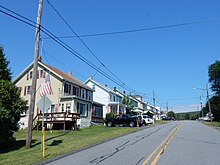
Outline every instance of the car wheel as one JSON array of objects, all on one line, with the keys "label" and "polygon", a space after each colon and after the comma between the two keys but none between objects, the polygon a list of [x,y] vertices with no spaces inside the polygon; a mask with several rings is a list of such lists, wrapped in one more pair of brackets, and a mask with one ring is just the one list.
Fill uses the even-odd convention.
[{"label": "car wheel", "polygon": [[108,122],[107,125],[107,127],[111,127],[112,126],[112,122]]},{"label": "car wheel", "polygon": [[135,125],[135,124],[132,120],[129,124],[130,127],[134,127]]}]

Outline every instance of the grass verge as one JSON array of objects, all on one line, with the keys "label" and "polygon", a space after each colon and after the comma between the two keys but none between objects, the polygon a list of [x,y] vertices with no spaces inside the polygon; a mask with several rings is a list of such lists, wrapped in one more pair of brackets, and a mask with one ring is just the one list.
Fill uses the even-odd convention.
[{"label": "grass verge", "polygon": [[203,123],[209,126],[216,127],[220,127],[220,122],[205,122]]},{"label": "grass verge", "polygon": [[32,138],[33,140],[31,149],[27,149],[25,146],[27,132],[23,130],[24,131],[15,132],[16,142],[15,146],[6,150],[0,150],[0,164],[9,165],[13,164],[20,165],[26,165],[39,163],[40,161],[49,159],[54,158],[61,155],[82,149],[97,143],[116,137],[133,132],[137,131],[139,129],[135,128],[123,127],[118,127],[110,128],[103,126],[92,126],[92,127],[81,129],[78,131],[70,131],[66,132],[60,131],[52,131],[54,132],[46,131],[45,134],[45,159],[42,158],[41,145],[41,132],[33,131],[33,135]]}]

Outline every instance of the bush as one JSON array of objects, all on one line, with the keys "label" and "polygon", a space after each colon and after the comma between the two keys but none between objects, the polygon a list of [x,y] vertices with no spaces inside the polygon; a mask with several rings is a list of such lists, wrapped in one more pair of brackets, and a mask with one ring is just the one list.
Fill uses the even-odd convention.
[{"label": "bush", "polygon": [[114,118],[116,116],[111,112],[106,114],[106,119],[110,118]]}]

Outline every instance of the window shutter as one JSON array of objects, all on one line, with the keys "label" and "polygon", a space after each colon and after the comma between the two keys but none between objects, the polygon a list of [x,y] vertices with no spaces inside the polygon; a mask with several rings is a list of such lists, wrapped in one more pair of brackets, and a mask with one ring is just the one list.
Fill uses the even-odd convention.
[{"label": "window shutter", "polygon": [[46,76],[46,71],[44,71],[43,76],[44,79]]},{"label": "window shutter", "polygon": [[26,96],[26,85],[24,88],[24,96]]},{"label": "window shutter", "polygon": [[29,73],[28,71],[26,79],[29,80]]},{"label": "window shutter", "polygon": [[86,116],[88,117],[89,105],[88,103],[87,105],[87,109]]},{"label": "window shutter", "polygon": [[37,79],[39,79],[39,69],[37,72]]}]

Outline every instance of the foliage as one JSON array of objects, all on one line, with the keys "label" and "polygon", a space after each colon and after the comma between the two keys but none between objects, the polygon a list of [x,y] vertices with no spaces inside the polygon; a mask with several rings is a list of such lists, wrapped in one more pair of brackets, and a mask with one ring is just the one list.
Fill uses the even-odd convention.
[{"label": "foliage", "polygon": [[167,114],[167,117],[172,118],[170,119],[174,118],[175,120],[176,116],[175,113],[173,111],[169,111]]},{"label": "foliage", "polygon": [[126,109],[126,113],[129,114],[131,113],[131,111],[134,107],[133,103],[132,102],[129,97],[130,96],[124,96],[122,102],[124,104],[127,106]]},{"label": "foliage", "polygon": [[0,80],[6,80],[11,81],[11,72],[9,68],[8,69],[9,61],[5,58],[5,54],[3,53],[3,49],[0,45]]},{"label": "foliage", "polygon": [[189,120],[190,119],[190,115],[191,114],[187,113],[185,115],[185,120]]},{"label": "foliage", "polygon": [[[196,112],[191,112],[177,113],[176,115],[176,119],[179,120],[195,120],[199,118],[200,112],[198,111],[194,111]],[[185,119],[188,118],[190,119]]]},{"label": "foliage", "polygon": [[[8,61],[4,58],[4,55],[1,48],[0,61],[0,71],[3,75],[0,76],[0,123],[1,127],[0,132],[0,147],[3,148],[7,147],[7,146],[13,144],[11,143],[15,140],[13,137],[13,132],[18,130],[17,125],[17,124],[20,119],[20,115],[26,108],[26,102],[24,101],[20,98],[20,94],[18,89],[14,84],[10,82],[11,77],[11,73],[6,73],[10,71],[10,70],[4,67],[8,65]],[[4,64],[5,61],[5,66]]]},{"label": "foliage", "polygon": [[[212,112],[214,119],[212,120],[216,121],[220,121],[220,96],[213,96],[213,97],[209,99],[211,107],[211,114]],[[208,103],[207,103],[205,108],[204,109],[207,114],[209,109],[208,108]]]},{"label": "foliage", "polygon": [[[214,93],[214,96],[209,99],[211,107],[211,112],[213,115],[215,121],[220,121],[220,61],[216,61],[216,62],[210,65],[208,71],[209,77],[209,81],[211,84],[211,88]],[[209,113],[208,104],[209,103],[207,103],[205,108],[204,109],[205,115],[208,111]]]},{"label": "foliage", "polygon": [[216,61],[216,62],[209,66],[208,73],[209,77],[209,81],[211,84],[211,88],[214,93],[215,91],[215,94],[219,96],[220,94],[220,61]]},{"label": "foliage", "polygon": [[111,112],[106,114],[106,119],[110,118],[114,118],[116,116]]}]

